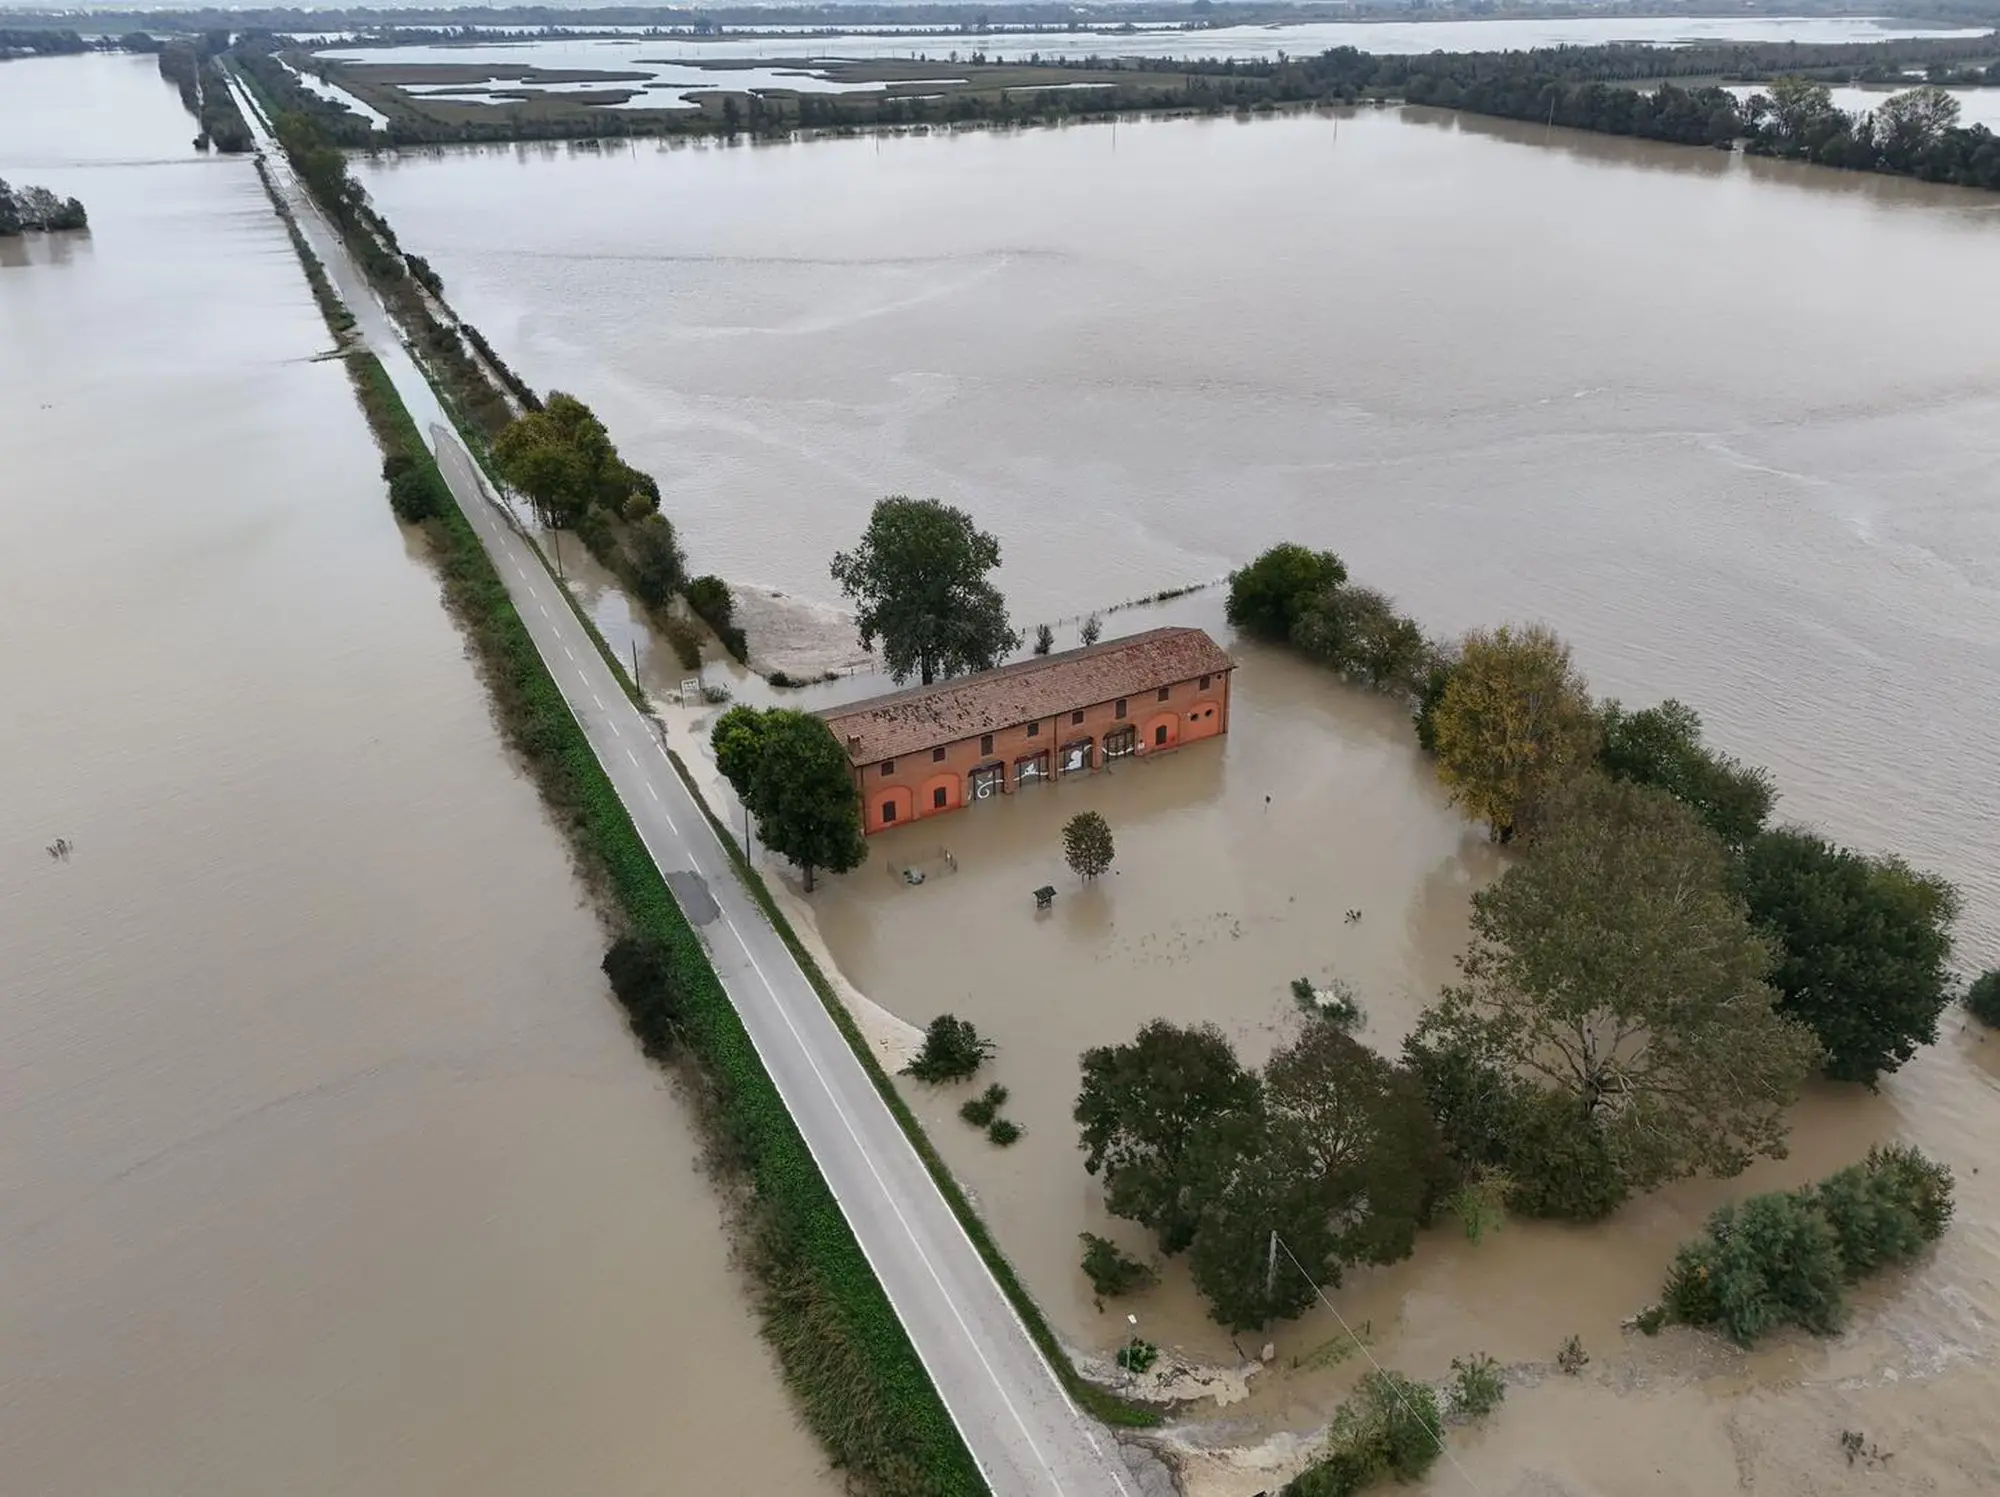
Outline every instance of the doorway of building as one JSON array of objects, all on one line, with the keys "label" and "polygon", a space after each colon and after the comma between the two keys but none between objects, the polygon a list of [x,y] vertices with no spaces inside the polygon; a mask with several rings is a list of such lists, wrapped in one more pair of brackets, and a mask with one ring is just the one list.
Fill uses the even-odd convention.
[{"label": "doorway of building", "polygon": [[1000,795],[1004,790],[1006,775],[1005,766],[999,762],[976,767],[969,775],[970,799],[976,802]]}]

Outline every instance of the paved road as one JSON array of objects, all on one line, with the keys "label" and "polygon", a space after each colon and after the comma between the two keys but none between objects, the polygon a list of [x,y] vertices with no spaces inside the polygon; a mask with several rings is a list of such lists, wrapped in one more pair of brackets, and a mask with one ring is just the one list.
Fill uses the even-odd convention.
[{"label": "paved road", "polygon": [[1069,1497],[1134,1497],[1136,1490],[1109,1435],[1076,1409],[947,1206],[927,1171],[782,940],[739,881],[714,831],[666,756],[657,725],[633,707],[533,550],[513,528],[477,465],[458,440],[359,272],[296,182],[247,98],[238,95],[281,190],[419,424],[432,435],[442,473],[492,558],[537,646],[657,864],[700,929],[728,994],[995,1497],[1064,1493]]}]

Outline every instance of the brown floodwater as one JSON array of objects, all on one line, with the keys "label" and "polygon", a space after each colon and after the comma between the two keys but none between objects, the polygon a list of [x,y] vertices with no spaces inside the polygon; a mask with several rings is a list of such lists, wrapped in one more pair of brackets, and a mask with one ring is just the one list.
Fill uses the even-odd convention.
[{"label": "brown floodwater", "polygon": [[[726,147],[532,148],[378,158],[363,173],[380,205],[512,363],[597,405],[629,456],[658,474],[699,569],[829,603],[826,563],[884,492],[936,493],[967,506],[1003,543],[1002,582],[1024,624],[1220,573],[1281,536],[1333,547],[1441,633],[1517,616],[1562,629],[1601,693],[1694,702],[1723,746],[1777,771],[1785,815],[1945,872],[1965,891],[1959,966],[2000,963],[2000,490],[2000,380],[1988,331],[2000,313],[2000,199],[1918,184],[1412,110]],[[1488,1430],[1464,1433],[1426,1490],[1572,1494],[1991,1490],[2000,1472],[1993,1420],[2000,1214],[1992,1165],[2000,1049],[1949,1014],[1941,1041],[1874,1094],[1822,1086],[1796,1109],[1791,1154],[1733,1182],[1676,1185],[1589,1229],[1514,1222],[1476,1245],[1440,1227],[1404,1265],[1350,1276],[1333,1301],[1383,1360],[1428,1377],[1475,1349],[1517,1365],[1515,1394]],[[1100,1315],[1075,1267],[1077,1230],[1107,1228],[1067,1119],[1077,1052],[1155,1016],[1214,1019],[1257,1059],[1293,1024],[1287,980],[1337,974],[1359,988],[1376,1043],[1396,1042],[1462,943],[1465,901],[1496,855],[1444,805],[1396,712],[1272,652],[1243,646],[1229,740],[877,838],[871,863],[815,898],[826,940],[861,989],[915,1024],[949,1008],[993,1031],[1023,1142],[995,1151],[954,1118],[956,1095],[920,1096],[927,1123],[1066,1339],[1099,1354],[1126,1335],[1125,1307]],[[1829,1343],[1782,1336],[1750,1358],[1681,1332],[1646,1341],[1619,1324],[1653,1297],[1673,1248],[1720,1199],[1825,1173],[1885,1138],[1911,1139],[1958,1170],[1959,1223],[1921,1267],[1862,1288],[1852,1328]],[[1273,1485],[1366,1359],[1341,1355],[1331,1311],[1282,1327],[1248,1398],[1199,1414],[1192,1438],[1252,1448],[1196,1467],[1203,1490],[1246,1494]],[[1130,1305],[1143,1333],[1196,1361],[1237,1359],[1175,1271]],[[1103,809],[1119,835],[1118,874],[1084,891],[1059,871],[1054,828],[1077,806]],[[1218,621],[1214,594],[1107,622]],[[1594,1358],[1575,1380],[1546,1366],[1571,1332]],[[1887,1466],[1845,1461],[1841,1428],[1895,1452]],[[810,692],[815,703],[875,688],[865,677]],[[1039,919],[1028,892],[1045,881],[1064,891]]]},{"label": "brown floodwater", "polygon": [[0,508],[9,531],[0,608],[6,704],[0,731],[0,1486],[23,1497],[510,1494],[837,1491],[757,1335],[683,1105],[635,1049],[595,969],[604,937],[533,790],[504,750],[429,566],[389,514],[369,437],[300,272],[249,162],[196,159],[190,122],[147,58],[0,63],[0,175],[84,198],[93,233],[0,247]]}]

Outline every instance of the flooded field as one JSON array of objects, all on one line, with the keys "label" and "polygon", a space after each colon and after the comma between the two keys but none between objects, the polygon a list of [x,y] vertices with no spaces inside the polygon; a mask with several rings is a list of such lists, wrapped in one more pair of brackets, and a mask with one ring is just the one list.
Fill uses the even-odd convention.
[{"label": "flooded field", "polygon": [[0,738],[0,1354],[0,1487],[24,1497],[259,1497],[278,1492],[344,1497],[836,1490],[759,1342],[681,1103],[640,1057],[595,969],[604,940],[534,792],[505,754],[430,569],[389,515],[371,442],[294,257],[248,162],[195,158],[191,123],[147,57],[0,63],[0,175],[80,195],[91,212],[90,236],[9,241],[0,254],[0,503],[10,536],[0,606],[11,674]]},{"label": "flooded field", "polygon": [[[1467,897],[1499,870],[1499,852],[1450,808],[1415,748],[1407,715],[1282,653],[1238,639],[1228,738],[875,837],[871,864],[815,897],[818,927],[843,971],[865,994],[918,1026],[942,1010],[972,1019],[999,1042],[997,1060],[972,1088],[900,1084],[1061,1333],[1103,1358],[1137,1330],[1195,1367],[1180,1391],[1214,1400],[1193,1411],[1195,1445],[1245,1446],[1278,1464],[1366,1366],[1327,1310],[1236,1339],[1211,1322],[1179,1263],[1167,1264],[1158,1288],[1099,1307],[1078,1267],[1077,1232],[1098,1231],[1149,1257],[1146,1234],[1107,1216],[1075,1144],[1076,1056],[1087,1046],[1125,1041],[1148,1018],[1217,1022],[1249,1063],[1299,1031],[1289,979],[1341,977],[1361,996],[1368,1042],[1392,1054],[1463,948]],[[1351,1273],[1333,1302],[1381,1360],[1416,1376],[1444,1377],[1452,1357],[1483,1350],[1534,1382],[1461,1457],[1494,1479],[1526,1480],[1526,1451],[1577,1484],[1504,1486],[1518,1492],[1715,1492],[1674,1448],[1688,1438],[1719,1445],[1720,1470],[1735,1460],[1704,1423],[1764,1415],[1765,1492],[1844,1490],[1769,1484],[1806,1459],[1825,1477],[1842,1463],[1826,1398],[1870,1431],[1899,1418],[1930,1451],[1900,1468],[2000,1472],[2000,1445],[1912,1423],[1929,1404],[1893,1392],[1904,1377],[1938,1382],[1929,1397],[1973,1401],[1991,1393],[2000,1191],[1983,1172],[2000,1052],[1951,1016],[1944,1041],[1877,1095],[1820,1085],[1795,1110],[1791,1155],[1730,1182],[1692,1181],[1641,1199],[1602,1227],[1515,1222],[1474,1245],[1448,1216],[1403,1265]],[[1960,1169],[1959,1223],[1937,1258],[1907,1278],[1865,1287],[1852,1336],[1828,1349],[1802,1338],[1747,1358],[1687,1332],[1648,1342],[1620,1325],[1655,1299],[1672,1252],[1724,1199],[1822,1176],[1896,1137],[1913,1138]],[[1060,823],[1085,806],[1106,815],[1119,841],[1114,873],[1084,889],[1060,862]],[[1006,1084],[1024,1139],[1002,1152],[956,1118],[958,1103],[991,1079]],[[1631,1454],[1625,1432],[1664,1424],[1658,1463],[1682,1485],[1620,1485]],[[1238,1454],[1209,1468],[1199,1491],[1249,1496],[1272,1470]],[[1546,1366],[1567,1334],[1579,1334],[1598,1364],[1580,1388]],[[1228,637],[1215,602],[1185,602],[1118,618],[1198,623]],[[1603,1431],[1597,1441],[1567,1438],[1565,1407]],[[1060,889],[1053,912],[1037,916],[1028,892],[1045,881]],[[1465,1490],[1457,1474],[1437,1474],[1432,1491]],[[1274,1360],[1241,1382],[1268,1340]],[[917,887],[898,876],[906,865],[926,873]]]},{"label": "flooded field", "polygon": [[[1987,271],[2000,221],[1984,195],[1415,111],[706,149],[516,150],[378,159],[362,173],[381,207],[513,365],[593,402],[631,459],[659,475],[697,568],[830,604],[826,564],[884,492],[936,493],[968,507],[1003,543],[1002,583],[1023,626],[1224,571],[1280,536],[1332,547],[1441,633],[1511,617],[1544,618],[1569,636],[1600,694],[1694,702],[1723,747],[1776,770],[1786,816],[1943,871],[1965,891],[1960,966],[2000,963],[2000,752],[1985,721],[2000,689],[2000,390],[1983,328],[2000,307]],[[1944,1040],[1874,1095],[1824,1087],[1797,1109],[1792,1155],[1729,1185],[1679,1185],[1590,1230],[1515,1223],[1477,1246],[1439,1229],[1408,1264],[1351,1277],[1335,1300],[1384,1360],[1426,1377],[1476,1349],[1523,1367],[1507,1407],[1457,1451],[1478,1490],[1516,1494],[1913,1491],[1974,1492],[2000,1479],[1991,1421],[2000,1216],[1989,1158],[2000,1052],[1949,1016]],[[992,1028],[1025,1140],[1002,1154],[955,1119],[956,1096],[922,1099],[926,1120],[1066,1338],[1100,1352],[1127,1330],[1089,1303],[1074,1233],[1104,1223],[1067,1119],[1077,1052],[1159,1015],[1215,1018],[1254,1059],[1291,1023],[1288,979],[1332,971],[1360,988],[1374,1041],[1390,1046],[1451,966],[1467,898],[1495,855],[1445,807],[1397,714],[1279,655],[1243,647],[1229,741],[880,838],[870,864],[815,898],[827,942],[862,990],[913,1024],[949,1008]],[[1832,1343],[1782,1340],[1750,1359],[1688,1334],[1643,1341],[1618,1325],[1653,1297],[1672,1247],[1727,1195],[1825,1173],[1887,1137],[1909,1138],[1958,1169],[1960,1219],[1933,1260],[1862,1292],[1853,1329]],[[1201,1490],[1244,1497],[1267,1486],[1361,1365],[1327,1351],[1339,1327],[1318,1311],[1281,1330],[1248,1398],[1204,1412],[1194,1437],[1251,1449],[1201,1466]],[[1132,1308],[1161,1345],[1234,1364],[1237,1353],[1174,1277]],[[1082,892],[1058,868],[1055,824],[1088,803],[1119,830],[1119,874]],[[1111,635],[1162,621],[1219,624],[1215,594],[1106,619]],[[1897,1451],[1888,1473],[1841,1457],[1843,1427]],[[1594,1355],[1581,1379],[1537,1370],[1573,1332]],[[790,698],[816,704],[881,688],[862,676]],[[1039,920],[1029,892],[1045,881],[1065,890]],[[922,886],[899,883],[889,864],[922,863]],[[1466,1489],[1446,1464],[1428,1490]]]},{"label": "flooded field", "polygon": [[1240,25],[1190,31],[1164,27],[1049,33],[976,33],[803,35],[531,38],[461,45],[330,49],[328,55],[368,64],[496,59],[545,67],[612,67],[650,58],[690,60],[736,57],[780,59],[964,57],[976,52],[995,62],[1039,58],[1128,57],[1213,59],[1311,55],[1342,45],[1378,53],[1459,52],[1618,43],[1677,44],[1705,40],[1728,42],[1794,41],[1807,44],[1874,41],[1965,34],[1963,28],[1860,17],[1592,17],[1433,22],[1314,22],[1296,25]]}]

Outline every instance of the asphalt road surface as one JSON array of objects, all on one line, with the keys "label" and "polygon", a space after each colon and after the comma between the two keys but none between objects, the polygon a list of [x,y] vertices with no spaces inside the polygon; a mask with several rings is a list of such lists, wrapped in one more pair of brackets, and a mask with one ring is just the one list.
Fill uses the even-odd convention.
[{"label": "asphalt road surface", "polygon": [[418,424],[431,436],[441,471],[491,557],[530,633],[656,863],[706,942],[717,973],[958,1429],[996,1497],[1059,1493],[1074,1497],[1136,1497],[1137,1483],[1127,1472],[1111,1437],[1075,1407],[948,1207],[927,1170],[784,943],[737,877],[713,829],[668,759],[659,725],[632,705],[532,547],[517,533],[495,491],[460,442],[357,268],[290,171],[240,84],[237,95],[274,180]]}]

